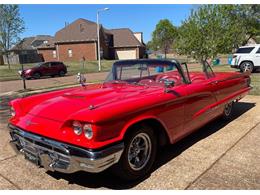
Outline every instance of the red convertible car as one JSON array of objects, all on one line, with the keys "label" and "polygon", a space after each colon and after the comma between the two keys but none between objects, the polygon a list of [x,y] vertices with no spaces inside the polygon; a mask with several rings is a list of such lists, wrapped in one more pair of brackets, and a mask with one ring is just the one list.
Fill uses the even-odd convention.
[{"label": "red convertible car", "polygon": [[17,99],[10,102],[12,116],[9,124],[11,139],[11,144],[16,151],[23,154],[25,158],[35,164],[48,170],[69,173],[80,171],[96,173],[109,168],[116,174],[125,179],[132,180],[142,177],[150,171],[155,160],[158,147],[167,144],[172,144],[198,129],[210,121],[220,116],[227,118],[231,116],[233,103],[245,96],[251,90],[249,74],[236,72],[214,73],[208,64],[203,64],[200,71],[190,72],[187,64],[175,61],[159,60],[127,60],[115,62],[109,75],[104,83],[92,85],[76,87]]}]

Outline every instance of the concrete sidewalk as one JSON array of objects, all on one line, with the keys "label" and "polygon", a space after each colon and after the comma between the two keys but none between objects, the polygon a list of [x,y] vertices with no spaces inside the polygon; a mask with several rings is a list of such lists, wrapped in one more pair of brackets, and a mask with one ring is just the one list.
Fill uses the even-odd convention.
[{"label": "concrete sidewalk", "polygon": [[126,183],[115,177],[108,171],[98,174],[83,173],[67,174],[47,172],[34,166],[20,155],[16,156],[8,144],[9,138],[8,131],[6,127],[6,123],[8,110],[1,110],[0,133],[0,189],[208,189],[260,189],[260,100],[259,96],[247,96],[235,105],[234,111],[235,113],[231,121],[227,122],[220,120],[214,121],[176,144],[163,148],[158,156],[152,173],[143,180],[132,183]]},{"label": "concrete sidewalk", "polygon": [[[36,90],[34,89],[53,87],[59,86],[73,84],[77,84],[76,75],[72,75],[74,76],[57,77],[53,77],[55,78],[48,77],[36,80],[26,80],[27,89]],[[15,80],[11,81],[6,81],[0,82],[0,94],[3,93],[14,91],[18,91],[23,89],[23,84],[22,80]],[[87,82],[94,82],[106,80],[105,79],[108,73],[106,72],[100,72],[98,73],[94,73],[84,74],[87,80]]]}]

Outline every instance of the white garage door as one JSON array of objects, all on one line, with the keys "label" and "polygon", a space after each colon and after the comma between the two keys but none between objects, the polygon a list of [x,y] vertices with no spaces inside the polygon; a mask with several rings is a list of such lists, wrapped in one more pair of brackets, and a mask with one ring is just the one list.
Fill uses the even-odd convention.
[{"label": "white garage door", "polygon": [[136,50],[134,49],[130,49],[132,50],[116,50],[116,58],[121,60],[122,59],[136,59]]}]

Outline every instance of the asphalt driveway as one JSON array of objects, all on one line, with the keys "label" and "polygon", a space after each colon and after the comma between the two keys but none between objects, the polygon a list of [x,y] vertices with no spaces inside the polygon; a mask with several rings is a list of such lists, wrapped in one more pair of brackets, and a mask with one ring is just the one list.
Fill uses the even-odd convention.
[{"label": "asphalt driveway", "polygon": [[43,169],[36,168],[29,162],[25,161],[21,155],[15,155],[8,143],[9,138],[6,121],[8,113],[4,108],[0,112],[0,189],[103,189],[107,188],[112,189],[260,189],[260,100],[259,96],[248,96],[240,102],[236,104],[234,117],[228,122],[217,120],[207,125],[178,143],[174,145],[168,146],[162,149],[157,157],[153,172],[143,180],[132,183],[125,183],[115,177],[108,171],[98,174],[91,174],[82,172],[69,175],[66,174],[47,172]]}]

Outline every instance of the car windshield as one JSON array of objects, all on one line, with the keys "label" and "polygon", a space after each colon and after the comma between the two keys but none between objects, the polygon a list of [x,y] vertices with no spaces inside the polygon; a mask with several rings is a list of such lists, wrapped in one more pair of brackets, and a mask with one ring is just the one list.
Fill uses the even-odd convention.
[{"label": "car windshield", "polygon": [[163,60],[131,60],[127,61],[119,61],[113,64],[112,70],[108,76],[105,82],[117,81],[117,82],[121,81],[129,83],[133,83],[146,84],[152,85],[157,83],[161,83],[162,79],[169,79],[174,80],[175,83],[183,83],[183,78],[179,71],[178,66],[176,62],[174,62]]},{"label": "car windshield", "polygon": [[43,62],[39,62],[41,63],[38,63],[33,66],[38,67],[39,67],[43,64],[45,63]]}]

